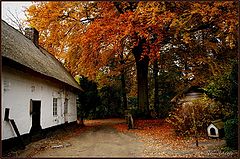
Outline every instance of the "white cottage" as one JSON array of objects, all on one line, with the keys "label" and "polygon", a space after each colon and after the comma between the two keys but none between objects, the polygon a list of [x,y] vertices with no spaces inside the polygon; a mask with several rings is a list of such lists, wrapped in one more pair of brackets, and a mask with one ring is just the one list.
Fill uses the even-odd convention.
[{"label": "white cottage", "polygon": [[1,91],[2,97],[2,118],[1,122],[2,128],[2,133],[1,140],[4,140],[16,137],[16,131],[14,131],[14,127],[8,119],[14,120],[20,135],[28,134],[31,132],[37,131],[59,125],[73,122],[77,120],[77,109],[76,105],[77,93],[82,90],[78,84],[71,75],[54,56],[49,53],[38,45],[38,32],[34,29],[27,30],[29,38],[26,37],[18,31],[3,21],[1,23],[1,44],[2,66]]}]

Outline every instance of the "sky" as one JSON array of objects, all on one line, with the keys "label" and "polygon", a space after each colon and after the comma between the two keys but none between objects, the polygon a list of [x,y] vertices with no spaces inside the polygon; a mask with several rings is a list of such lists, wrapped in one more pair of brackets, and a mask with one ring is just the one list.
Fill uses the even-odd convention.
[{"label": "sky", "polygon": [[7,17],[13,18],[9,12],[9,11],[16,17],[18,16],[19,19],[24,20],[26,19],[24,11],[26,9],[24,8],[29,6],[33,3],[30,1],[2,1],[1,4],[1,19],[5,21],[10,25],[11,25],[17,29],[18,29],[16,25],[14,25],[14,23]]}]

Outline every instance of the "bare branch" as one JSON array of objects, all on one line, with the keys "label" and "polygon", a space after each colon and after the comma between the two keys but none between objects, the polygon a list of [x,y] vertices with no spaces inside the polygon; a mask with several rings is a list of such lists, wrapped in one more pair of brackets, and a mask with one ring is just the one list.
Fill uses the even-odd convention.
[{"label": "bare branch", "polygon": [[15,14],[12,13],[9,8],[7,10],[10,15],[11,16],[7,15],[7,17],[13,24],[17,26],[19,31],[22,33],[24,33],[24,28],[23,23],[19,17],[18,16],[17,10],[15,10]]}]

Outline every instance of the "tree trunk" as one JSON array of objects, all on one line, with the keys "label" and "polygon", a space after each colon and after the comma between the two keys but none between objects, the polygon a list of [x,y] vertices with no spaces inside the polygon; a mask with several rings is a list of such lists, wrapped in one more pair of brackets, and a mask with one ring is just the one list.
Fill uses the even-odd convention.
[{"label": "tree trunk", "polygon": [[124,72],[122,72],[121,79],[122,93],[123,103],[123,107],[126,111],[127,107],[128,109],[127,105],[127,101],[126,86],[125,76]]},{"label": "tree trunk", "polygon": [[[121,72],[121,88],[122,86],[121,90],[123,101],[123,107],[126,111],[127,107],[128,109],[127,105],[127,101],[126,86],[125,73],[124,68]],[[121,64],[125,64],[125,62],[123,58],[123,54],[120,54],[120,58],[121,58],[120,62]]]},{"label": "tree trunk", "polygon": [[135,58],[137,71],[137,76],[138,94],[138,105],[140,110],[146,114],[144,115],[149,115],[149,109],[148,92],[148,68],[149,60],[148,56],[144,56],[141,60],[141,56],[143,52],[143,48],[142,48],[145,41],[145,39],[144,39],[139,42],[138,46],[134,47],[133,49],[133,53]]},{"label": "tree trunk", "polygon": [[157,59],[156,61],[155,59],[153,71],[154,81],[154,85],[155,89],[154,92],[154,108],[157,115],[158,117],[159,115],[159,92],[158,77],[158,73],[159,71]]}]

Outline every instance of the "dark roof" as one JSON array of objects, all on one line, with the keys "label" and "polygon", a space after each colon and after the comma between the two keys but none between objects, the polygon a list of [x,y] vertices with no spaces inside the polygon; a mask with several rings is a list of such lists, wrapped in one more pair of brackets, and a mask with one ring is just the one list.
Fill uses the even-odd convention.
[{"label": "dark roof", "polygon": [[178,103],[180,104],[184,102],[193,101],[193,100],[201,98],[203,94],[203,92],[199,87],[195,86],[187,85],[189,86],[186,86],[184,90],[183,90],[179,93],[173,98],[172,98],[171,102],[176,103],[180,102]]},{"label": "dark roof", "polygon": [[187,88],[186,86],[184,90],[183,90],[175,96],[173,97],[175,98],[172,98],[171,102],[176,102],[180,99],[178,98],[182,98],[183,94],[187,92],[188,92],[188,91],[190,87],[188,85]]},{"label": "dark roof", "polygon": [[1,25],[1,52],[2,56],[12,60],[25,66],[37,72],[46,76],[54,78],[60,81],[78,89],[82,90],[78,83],[75,80],[71,75],[57,59],[52,55],[42,48],[37,48],[33,42],[27,38],[21,33],[12,27],[2,20]]},{"label": "dark roof", "polygon": [[219,120],[212,121],[212,123],[215,127],[219,129],[223,129],[224,127],[224,123],[221,119],[217,119]]}]

